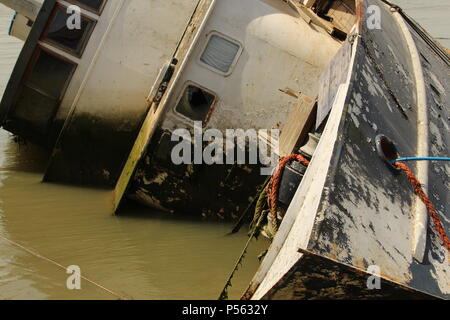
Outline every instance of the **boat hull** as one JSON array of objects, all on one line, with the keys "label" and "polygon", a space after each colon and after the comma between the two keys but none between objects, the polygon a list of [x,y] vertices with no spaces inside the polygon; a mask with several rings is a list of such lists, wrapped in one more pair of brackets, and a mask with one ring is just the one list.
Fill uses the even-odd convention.
[{"label": "boat hull", "polygon": [[[449,254],[432,222],[428,221],[424,231],[417,226],[417,216],[422,214],[417,198],[406,176],[395,170],[378,155],[375,140],[382,133],[393,140],[401,156],[418,156],[418,141],[422,135],[419,117],[420,77],[415,77],[418,70],[414,62],[420,61],[426,95],[426,112],[428,116],[429,156],[445,157],[450,139],[448,127],[449,101],[445,88],[450,79],[448,57],[426,34],[418,33],[419,27],[393,8],[375,0],[361,1],[365,18],[368,6],[377,5],[381,10],[382,30],[373,30],[367,27],[366,19],[361,20],[361,28],[354,49],[354,58],[346,96],[339,108],[332,111],[329,122],[312,162],[309,174],[314,177],[315,187],[311,185],[312,177],[306,176],[264,261],[244,296],[250,299],[367,298],[423,298],[425,294],[431,297],[450,298],[449,277],[450,272]],[[436,208],[446,231],[450,229],[448,166],[432,162],[427,173],[429,179],[428,194]],[[374,290],[367,290],[367,282],[372,275],[370,270],[378,270],[377,275],[381,280],[381,287]],[[399,16],[406,24],[419,53],[415,58],[411,53],[411,47]],[[414,173],[418,172],[418,164],[409,164]],[[423,260],[417,252],[418,246],[423,248]],[[325,143],[331,153],[326,157]],[[424,232],[418,238],[416,232]],[[326,172],[321,179],[320,172]],[[317,164],[322,159],[323,165]]]}]

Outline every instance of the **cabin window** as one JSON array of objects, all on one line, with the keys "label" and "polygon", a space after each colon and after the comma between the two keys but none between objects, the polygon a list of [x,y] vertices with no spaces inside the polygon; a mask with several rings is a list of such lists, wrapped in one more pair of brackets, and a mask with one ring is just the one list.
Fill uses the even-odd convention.
[{"label": "cabin window", "polygon": [[63,7],[57,6],[43,37],[47,41],[59,47],[64,50],[74,54],[77,56],[81,56],[85,46],[95,25],[95,21],[89,19],[84,16],[81,16],[81,20],[80,29],[68,29],[67,22],[70,16],[67,12],[67,8]]},{"label": "cabin window", "polygon": [[200,121],[204,122],[208,120],[207,119],[211,109],[213,106],[216,99],[215,95],[211,93],[200,87],[193,84],[188,84],[184,90],[182,95],[175,109],[179,113],[195,121]]},{"label": "cabin window", "polygon": [[[27,86],[24,86],[21,93],[19,100],[18,100],[13,113],[13,117],[25,121],[31,129],[44,135],[51,119],[52,119],[58,103],[57,100],[46,95],[41,92]],[[31,109],[30,106],[34,106]]]},{"label": "cabin window", "polygon": [[79,4],[80,6],[81,7],[85,9],[93,12],[98,14],[101,13],[102,10],[106,1],[104,0],[73,0],[69,2],[73,2],[75,4]]},{"label": "cabin window", "polygon": [[74,64],[58,57],[44,50],[38,50],[38,55],[36,59],[25,84],[33,87],[56,99],[60,99],[67,84],[75,68]]},{"label": "cabin window", "polygon": [[204,64],[210,67],[214,70],[226,75],[230,74],[234,65],[237,61],[238,58],[241,51],[241,46],[236,42],[230,39],[216,33],[210,34],[210,36],[206,46],[199,60]]},{"label": "cabin window", "polygon": [[76,67],[76,65],[41,49],[38,49],[32,62],[17,100],[14,112],[14,117],[21,119],[30,124],[36,132],[44,133],[48,126],[49,121],[52,119],[59,102]]}]

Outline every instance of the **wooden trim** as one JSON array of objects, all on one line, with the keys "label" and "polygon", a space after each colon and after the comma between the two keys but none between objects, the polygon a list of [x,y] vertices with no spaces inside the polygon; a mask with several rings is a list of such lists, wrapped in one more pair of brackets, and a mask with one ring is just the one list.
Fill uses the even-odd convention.
[{"label": "wooden trim", "polygon": [[306,139],[310,130],[314,127],[317,110],[317,103],[315,99],[312,99],[302,94],[299,95],[298,101],[294,106],[294,108],[289,115],[288,120],[284,126],[280,138],[280,156],[284,157],[296,152],[301,145]]}]

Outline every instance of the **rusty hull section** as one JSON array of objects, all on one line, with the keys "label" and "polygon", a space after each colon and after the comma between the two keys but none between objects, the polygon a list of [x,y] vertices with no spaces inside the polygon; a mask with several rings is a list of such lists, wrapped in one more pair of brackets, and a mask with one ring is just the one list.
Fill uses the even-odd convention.
[{"label": "rusty hull section", "polygon": [[437,299],[436,298],[382,278],[380,280],[380,290],[367,288],[367,283],[372,275],[348,265],[308,252],[303,252],[303,256],[293,268],[265,295],[264,300],[326,300],[330,299],[339,300],[367,300],[379,299],[394,300],[398,299],[419,300]]}]

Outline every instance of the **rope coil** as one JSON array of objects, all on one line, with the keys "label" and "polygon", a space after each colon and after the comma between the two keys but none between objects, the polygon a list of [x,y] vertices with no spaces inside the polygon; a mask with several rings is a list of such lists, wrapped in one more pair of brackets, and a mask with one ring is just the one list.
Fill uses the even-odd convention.
[{"label": "rope coil", "polygon": [[446,233],[437,211],[433,204],[429,198],[424,191],[420,182],[409,167],[404,163],[399,162],[395,162],[394,165],[395,167],[405,173],[409,181],[413,187],[414,191],[425,205],[429,214],[430,215],[438,233],[440,237],[443,242],[446,249],[450,252],[450,240]]},{"label": "rope coil", "polygon": [[276,213],[278,206],[278,198],[279,188],[282,176],[285,168],[290,162],[297,161],[301,163],[306,166],[309,166],[310,162],[306,158],[299,154],[291,154],[291,155],[281,158],[276,170],[275,174],[273,176],[269,186],[270,190],[268,197],[270,212],[272,215],[276,215]]}]

